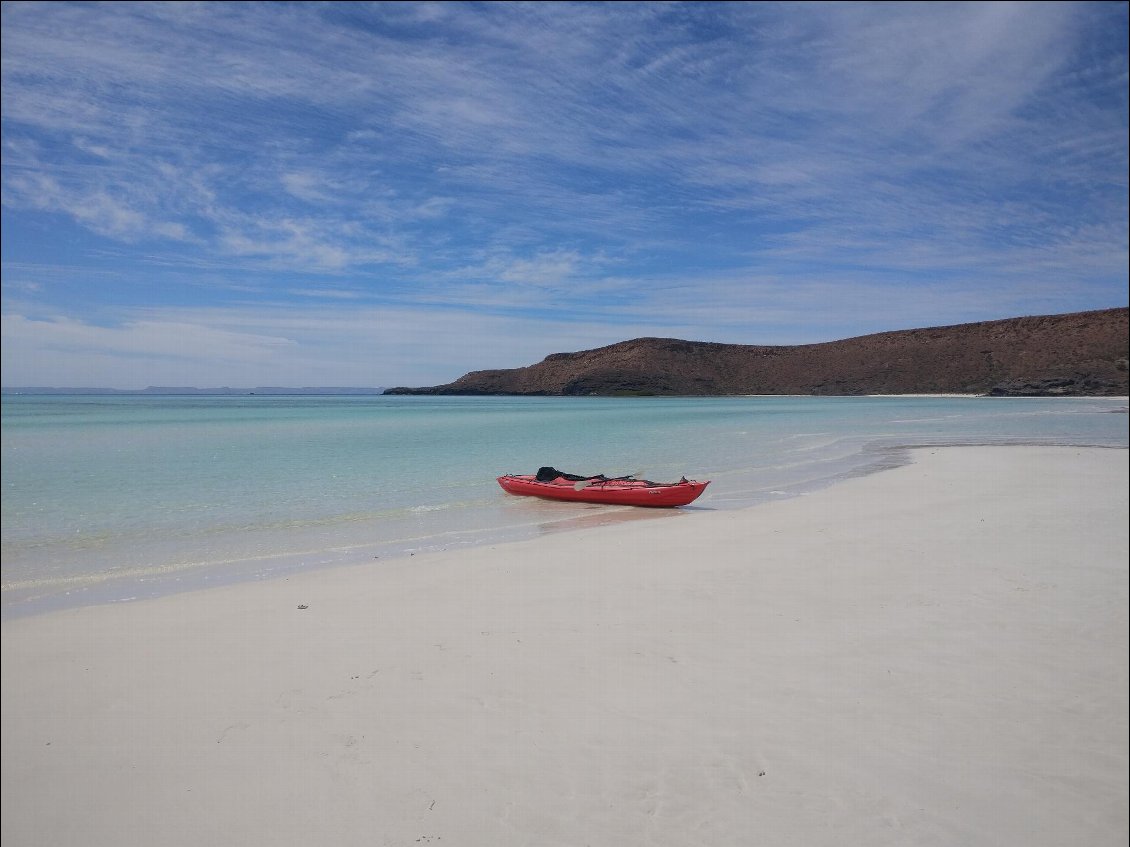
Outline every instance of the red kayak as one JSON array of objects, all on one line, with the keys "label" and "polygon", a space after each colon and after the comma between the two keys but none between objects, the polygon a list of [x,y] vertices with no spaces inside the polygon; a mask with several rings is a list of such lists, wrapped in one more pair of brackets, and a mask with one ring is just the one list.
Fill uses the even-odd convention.
[{"label": "red kayak", "polygon": [[658,483],[631,477],[609,478],[603,475],[585,476],[564,473],[551,468],[543,468],[535,475],[506,474],[497,478],[499,484],[507,493],[549,499],[610,505],[626,505],[650,507],[676,507],[689,504],[701,495],[709,483],[683,479],[675,483]]}]

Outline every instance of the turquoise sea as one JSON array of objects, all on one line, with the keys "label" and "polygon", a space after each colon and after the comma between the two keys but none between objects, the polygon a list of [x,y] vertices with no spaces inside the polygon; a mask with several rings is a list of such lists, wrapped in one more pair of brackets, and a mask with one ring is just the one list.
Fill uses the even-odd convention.
[{"label": "turquoise sea", "polygon": [[[1063,444],[1127,448],[1126,399],[1005,399],[958,397],[509,398],[354,396],[4,396],[2,405],[2,612],[9,617],[74,605],[124,601],[163,593],[349,563],[386,561],[418,552],[544,535],[556,544],[574,543],[565,530],[624,520],[690,520],[697,511],[744,507],[795,495],[906,460],[900,446],[954,444]],[[713,484],[696,504],[674,511],[562,504],[507,496],[494,481],[503,472],[532,473],[542,464],[577,473],[638,474],[654,480],[709,479]]]}]

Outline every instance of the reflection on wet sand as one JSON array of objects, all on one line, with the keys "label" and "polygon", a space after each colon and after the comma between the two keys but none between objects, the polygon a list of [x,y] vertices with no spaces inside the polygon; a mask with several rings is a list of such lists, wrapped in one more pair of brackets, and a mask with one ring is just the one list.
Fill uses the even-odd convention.
[{"label": "reflection on wet sand", "polygon": [[642,521],[668,519],[685,515],[690,512],[704,510],[691,507],[656,509],[640,507],[622,507],[543,501],[529,501],[532,519],[537,522],[539,532],[546,534]]}]

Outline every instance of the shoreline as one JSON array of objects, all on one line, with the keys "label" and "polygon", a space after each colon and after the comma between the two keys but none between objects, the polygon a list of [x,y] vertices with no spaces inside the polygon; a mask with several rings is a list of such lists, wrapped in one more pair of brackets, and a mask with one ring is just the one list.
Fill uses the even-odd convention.
[{"label": "shoreline", "polygon": [[[134,540],[108,526],[106,535],[75,538],[43,526],[43,545],[19,544],[19,518],[6,525],[5,578],[0,599],[0,620],[6,621],[87,605],[122,604],[239,583],[260,583],[303,573],[404,558],[438,550],[468,549],[485,544],[506,543],[608,523],[631,522],[672,515],[641,515],[642,509],[591,506],[562,512],[543,502],[535,508],[529,499],[501,496],[492,479],[463,477],[458,495],[436,504],[426,492],[373,513],[375,501],[362,490],[362,519],[354,519],[348,504],[321,515],[299,509],[260,525],[237,518],[231,526],[174,522]],[[776,438],[780,453],[757,446],[749,456],[723,456],[707,451],[688,464],[699,472],[675,471],[713,481],[704,498],[676,513],[756,507],[799,496],[901,463],[908,448],[981,445],[1084,446],[1125,448],[1125,427],[1115,422],[1102,426],[1066,426],[1041,438],[1023,415],[1013,435],[950,431],[934,436],[932,417],[912,413],[887,433],[853,434],[849,426],[840,431],[805,430],[815,449],[796,449],[797,442]],[[1089,412],[1127,413],[1128,397],[1103,399],[1074,398]],[[973,429],[991,427],[992,417],[972,413]],[[1078,406],[1060,399],[1044,406],[1058,413]],[[880,398],[853,398],[869,403],[905,399],[901,394]],[[747,432],[727,433],[728,443],[740,445]],[[51,491],[42,491],[43,503],[52,503]],[[324,475],[315,475],[310,484],[324,484]],[[1025,404],[1004,403],[1008,408],[1023,409]],[[9,550],[7,530],[16,541]],[[527,501],[505,504],[502,499]]]},{"label": "shoreline", "polygon": [[698,512],[678,521],[638,522],[397,560],[379,568],[354,566],[119,605],[87,606],[3,623],[3,838],[56,844],[482,844],[793,844],[1124,844],[1127,836],[1127,452],[1113,462],[1104,447],[929,447],[914,449],[912,463],[748,510]]},{"label": "shoreline", "polygon": [[[384,565],[421,554],[446,554],[573,533],[610,525],[676,518],[702,512],[741,511],[812,494],[851,479],[880,473],[911,463],[914,450],[967,447],[1074,447],[1084,449],[1128,449],[1121,445],[1006,437],[1001,440],[956,439],[947,436],[936,442],[910,442],[876,437],[859,443],[856,451],[837,469],[831,463],[820,474],[735,498],[716,483],[705,500],[677,509],[643,509],[631,507],[585,506],[584,512],[562,516],[549,510],[560,509],[562,504],[521,497],[548,510],[523,523],[473,530],[465,528],[386,543],[337,544],[331,547],[310,548],[168,570],[129,569],[33,583],[12,582],[4,586],[9,595],[0,606],[0,623],[87,606],[116,606],[244,584],[257,584],[354,567],[371,566],[374,559]],[[1110,409],[1110,413],[1125,413],[1128,408]]]}]

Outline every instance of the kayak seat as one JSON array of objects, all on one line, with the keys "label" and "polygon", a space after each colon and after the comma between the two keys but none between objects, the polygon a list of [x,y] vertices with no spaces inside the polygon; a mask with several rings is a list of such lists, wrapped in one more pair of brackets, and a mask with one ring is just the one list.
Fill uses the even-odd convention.
[{"label": "kayak seat", "polygon": [[550,466],[542,466],[537,472],[535,479],[541,482],[550,482],[559,478],[563,478],[569,481],[581,481],[605,478],[603,474],[583,476],[560,471]]}]

